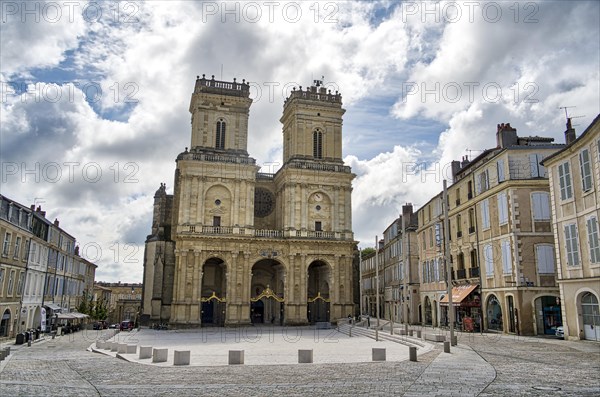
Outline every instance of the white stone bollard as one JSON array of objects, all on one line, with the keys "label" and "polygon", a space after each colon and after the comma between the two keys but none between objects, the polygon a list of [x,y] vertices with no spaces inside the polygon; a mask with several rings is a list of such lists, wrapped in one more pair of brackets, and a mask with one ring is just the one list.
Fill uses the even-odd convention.
[{"label": "white stone bollard", "polygon": [[312,349],[308,349],[302,350],[304,349],[299,349],[298,352],[298,363],[313,363],[313,351]]},{"label": "white stone bollard", "polygon": [[153,352],[153,348],[150,346],[140,346],[139,353],[139,359],[145,359],[152,358]]},{"label": "white stone bollard", "polygon": [[244,364],[244,350],[229,350],[229,357],[228,361],[229,365],[233,365]]},{"label": "white stone bollard", "polygon": [[118,344],[117,353],[122,354],[126,354],[127,352],[127,344],[121,343]]},{"label": "white stone bollard", "polygon": [[118,348],[119,344],[118,342],[111,342],[111,352],[118,352]]},{"label": "white stone bollard", "polygon": [[372,361],[386,361],[386,349],[384,348],[372,348]]},{"label": "white stone bollard", "polygon": [[190,363],[190,351],[179,351],[175,350],[174,353],[174,365],[189,365]]},{"label": "white stone bollard", "polygon": [[126,354],[135,354],[137,351],[137,345],[127,345],[126,350]]},{"label": "white stone bollard", "polygon": [[167,348],[159,349],[154,348],[153,350],[153,354],[152,361],[154,363],[162,362],[166,362],[167,360],[168,354],[168,350]]},{"label": "white stone bollard", "polygon": [[410,346],[409,349],[409,360],[415,362],[417,361],[417,348],[412,346]]}]

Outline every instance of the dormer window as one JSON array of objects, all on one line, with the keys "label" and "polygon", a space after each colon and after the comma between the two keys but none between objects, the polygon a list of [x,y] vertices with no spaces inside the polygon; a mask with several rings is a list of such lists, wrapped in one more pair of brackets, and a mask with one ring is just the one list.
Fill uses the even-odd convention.
[{"label": "dormer window", "polygon": [[225,149],[225,141],[226,127],[226,123],[224,119],[219,119],[216,124],[216,141],[215,148],[218,149]]},{"label": "dormer window", "polygon": [[317,159],[322,159],[322,141],[323,135],[321,130],[320,129],[316,129],[313,133],[313,157]]}]

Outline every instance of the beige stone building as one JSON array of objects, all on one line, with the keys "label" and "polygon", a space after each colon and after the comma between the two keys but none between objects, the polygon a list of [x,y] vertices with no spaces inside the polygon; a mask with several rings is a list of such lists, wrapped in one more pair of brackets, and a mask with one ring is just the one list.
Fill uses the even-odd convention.
[{"label": "beige stone building", "polygon": [[108,311],[108,316],[107,318],[109,323],[118,323],[125,320],[130,320],[137,324],[139,319],[141,304],[143,284],[139,283],[123,283],[119,281],[115,283],[103,282],[97,282],[94,286],[94,300],[104,300]]},{"label": "beige stone building", "polygon": [[[486,150],[470,162],[467,158],[452,163],[453,183],[448,189],[451,263],[452,268],[453,304],[458,325],[467,330],[494,330],[525,335],[538,334],[553,334],[556,326],[561,324],[554,260],[554,250],[549,205],[549,188],[546,170],[539,161],[565,146],[552,143],[553,138],[533,137],[519,137],[515,129],[508,124],[499,124],[497,131],[497,147]],[[443,220],[441,195],[438,195],[418,211],[422,302],[425,323],[447,324],[448,298],[446,292],[446,273],[443,258]]]},{"label": "beige stone building", "polygon": [[317,82],[314,86],[293,91],[285,102],[282,116],[284,165],[274,174],[259,173],[259,167],[247,152],[249,110],[251,104],[249,84],[216,80],[197,78],[189,109],[192,116],[191,147],[178,156],[173,196],[167,195],[165,184],[156,192],[152,233],[147,239],[144,260],[143,322],[168,322],[174,326],[235,325],[254,323],[301,324],[333,320],[354,313],[352,278],[352,265],[354,242],[351,223],[351,182],[354,176],[342,160],[342,117],[344,113],[340,94],[329,92]]},{"label": "beige stone building", "polygon": [[567,123],[566,138],[567,146],[562,150],[544,159],[543,164],[548,170],[550,180],[551,206],[562,314],[565,339],[583,339],[600,341],[600,233],[599,229],[600,207],[600,118],[599,115],[578,139],[569,119]]}]

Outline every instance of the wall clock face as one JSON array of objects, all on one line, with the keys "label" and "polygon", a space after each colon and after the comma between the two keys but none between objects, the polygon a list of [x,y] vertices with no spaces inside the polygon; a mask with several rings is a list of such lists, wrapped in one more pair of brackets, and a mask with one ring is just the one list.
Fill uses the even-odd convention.
[{"label": "wall clock face", "polygon": [[254,208],[254,212],[255,216],[261,218],[267,216],[272,213],[275,205],[275,198],[272,192],[264,188],[258,187],[255,189]]},{"label": "wall clock face", "polygon": [[323,197],[321,193],[315,193],[314,196],[315,201],[319,202],[322,201]]}]

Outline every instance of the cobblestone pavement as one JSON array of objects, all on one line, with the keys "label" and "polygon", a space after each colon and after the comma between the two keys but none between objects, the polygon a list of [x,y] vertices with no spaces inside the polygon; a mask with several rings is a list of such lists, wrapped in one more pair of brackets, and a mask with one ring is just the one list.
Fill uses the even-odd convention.
[{"label": "cobblestone pavement", "polygon": [[459,336],[458,343],[449,354],[443,353],[441,343],[433,350],[419,356],[419,361],[334,364],[255,365],[202,367],[166,367],[136,364],[101,354],[87,352],[86,348],[95,340],[97,333],[93,331],[35,343],[32,347],[11,345],[12,355],[0,365],[0,396],[204,396],[256,396],[275,395],[298,396],[335,396],[339,395],[380,396],[402,395],[407,396],[600,396],[600,344],[589,342],[577,342],[493,335]]}]

